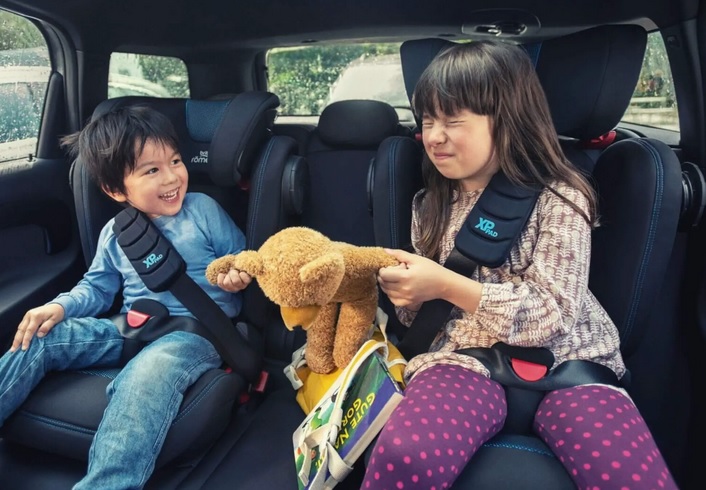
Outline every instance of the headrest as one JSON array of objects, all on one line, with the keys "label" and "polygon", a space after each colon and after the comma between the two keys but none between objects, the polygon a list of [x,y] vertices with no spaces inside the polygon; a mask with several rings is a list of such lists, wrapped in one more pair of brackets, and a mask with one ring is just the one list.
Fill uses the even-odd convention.
[{"label": "headrest", "polygon": [[276,95],[268,92],[256,91],[240,93],[230,102],[214,135],[211,145],[212,162],[209,168],[211,179],[219,185],[232,185],[237,183],[244,177],[250,174],[253,164],[253,157],[261,147],[262,143],[270,136],[280,101]]},{"label": "headrest", "polygon": [[239,182],[241,178],[249,173],[253,154],[268,136],[275,117],[279,99],[273,94],[265,92],[246,92],[231,99],[217,100],[201,100],[174,98],[162,98],[135,96],[128,96],[105,100],[94,109],[93,118],[120,107],[135,105],[146,105],[159,111],[169,118],[174,126],[179,140],[182,158],[191,174],[209,176],[217,185],[232,186]]},{"label": "headrest", "polygon": [[[538,76],[546,94],[557,133],[582,140],[591,140],[607,133],[617,125],[628,106],[637,83],[646,45],[647,32],[637,25],[611,25],[593,28],[540,43],[534,43],[523,46],[534,60]],[[410,100],[415,86],[423,71],[439,52],[455,43],[444,39],[430,38],[402,42],[400,53],[406,87]]]},{"label": "headrest", "polygon": [[401,44],[400,49],[400,56],[402,67],[405,86],[408,98],[411,102],[416,85],[422,74],[433,59],[438,54],[444,49],[456,45],[454,42],[439,38],[426,38],[406,41]]},{"label": "headrest", "polygon": [[332,146],[363,147],[363,148],[376,147],[386,138],[399,133],[399,119],[397,113],[392,106],[384,102],[372,100],[346,100],[332,103],[325,108],[320,116],[317,130],[322,141],[326,144]]},{"label": "headrest", "polygon": [[616,127],[628,106],[638,81],[647,41],[647,33],[643,28],[635,25],[609,25],[594,28],[544,42],[542,46],[536,69],[548,99],[554,124],[559,134],[582,140],[590,140],[603,135]]},{"label": "headrest", "polygon": [[[427,38],[423,39],[411,40],[402,43],[400,47],[400,55],[406,92],[410,103],[411,103],[415,87],[423,72],[436,55],[445,49],[453,46],[457,43],[445,39],[437,38]],[[522,46],[527,52],[535,65],[541,48],[541,43],[530,43]],[[422,122],[417,121],[418,125]]]}]

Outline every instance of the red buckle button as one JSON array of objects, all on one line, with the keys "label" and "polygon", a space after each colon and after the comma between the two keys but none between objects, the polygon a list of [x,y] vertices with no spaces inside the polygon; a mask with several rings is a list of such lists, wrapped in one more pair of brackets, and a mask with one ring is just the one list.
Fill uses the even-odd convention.
[{"label": "red buckle button", "polygon": [[512,366],[516,374],[522,379],[526,381],[536,381],[545,376],[548,370],[547,366],[513,358],[511,360]]},{"label": "red buckle button", "polygon": [[151,317],[150,315],[133,310],[127,311],[127,322],[130,327],[135,328],[139,328],[145,324]]}]

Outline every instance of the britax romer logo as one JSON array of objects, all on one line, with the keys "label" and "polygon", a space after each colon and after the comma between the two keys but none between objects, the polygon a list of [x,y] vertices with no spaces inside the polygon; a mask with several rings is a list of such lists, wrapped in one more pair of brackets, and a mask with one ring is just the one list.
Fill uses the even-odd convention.
[{"label": "britax romer logo", "polygon": [[161,254],[158,255],[154,254],[150,254],[144,261],[143,259],[143,263],[147,269],[156,264],[163,259],[163,255]]},{"label": "britax romer logo", "polygon": [[199,155],[192,157],[191,161],[189,162],[193,164],[196,163],[208,163],[208,150],[203,150],[205,151],[199,151]]},{"label": "britax romer logo", "polygon": [[492,237],[497,237],[498,235],[497,231],[494,231],[495,223],[489,219],[479,217],[479,223],[474,227],[480,230],[484,233]]}]

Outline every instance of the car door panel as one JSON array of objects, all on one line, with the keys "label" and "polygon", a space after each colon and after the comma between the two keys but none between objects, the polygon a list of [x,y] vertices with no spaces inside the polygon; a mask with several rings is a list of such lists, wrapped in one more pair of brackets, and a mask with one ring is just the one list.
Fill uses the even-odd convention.
[{"label": "car door panel", "polygon": [[68,163],[63,160],[39,160],[20,166],[7,165],[11,169],[0,169],[0,340],[6,343],[27,309],[40,305],[51,299],[58,293],[71,287],[80,276],[83,266],[77,237],[72,198],[69,186]]}]

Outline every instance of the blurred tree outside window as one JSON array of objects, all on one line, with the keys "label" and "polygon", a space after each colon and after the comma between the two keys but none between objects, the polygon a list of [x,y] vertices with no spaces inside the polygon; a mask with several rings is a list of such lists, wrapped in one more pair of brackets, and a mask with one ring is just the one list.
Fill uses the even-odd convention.
[{"label": "blurred tree outside window", "polygon": [[[397,108],[401,121],[413,121],[404,85],[399,58],[399,43],[340,44],[278,48],[269,51],[267,56],[268,78],[268,89],[280,97],[281,104],[279,112],[281,116],[318,116],[326,105],[337,100],[356,98],[380,100],[387,102]],[[648,34],[648,41],[639,80],[629,107],[621,120],[625,122],[677,131],[679,127],[677,105],[669,62],[662,36],[658,31]]]},{"label": "blurred tree outside window", "polygon": [[359,98],[385,101],[396,107],[409,107],[403,81],[399,56],[399,43],[363,43],[359,44],[338,44],[271,49],[267,56],[268,78],[268,90],[278,95],[281,101],[280,114],[287,116],[318,116],[326,105],[333,101]]},{"label": "blurred tree outside window", "polygon": [[186,98],[190,96],[187,71],[185,63],[181,59],[170,57],[116,52],[111,54],[109,73],[108,98],[132,95],[169,98],[170,97]]},{"label": "blurred tree outside window", "polygon": [[649,34],[645,55],[638,82],[629,106],[621,121],[647,126],[679,131],[679,125],[677,104],[671,71],[665,45],[661,34],[657,31]]},{"label": "blurred tree outside window", "polygon": [[51,71],[51,64],[47,45],[39,29],[29,20],[8,12],[0,11],[0,162],[28,158],[35,153],[46,93],[46,89]]}]

